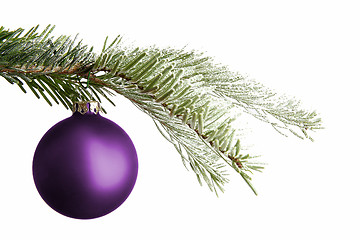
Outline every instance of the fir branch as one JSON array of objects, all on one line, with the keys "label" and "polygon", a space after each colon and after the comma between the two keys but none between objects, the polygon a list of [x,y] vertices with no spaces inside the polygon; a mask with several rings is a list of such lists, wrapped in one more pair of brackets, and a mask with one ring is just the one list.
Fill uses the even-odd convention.
[{"label": "fir branch", "polygon": [[159,49],[155,47],[141,48],[130,47],[123,44],[120,36],[107,45],[107,37],[100,55],[92,53],[93,49],[67,36],[51,37],[54,27],[49,25],[38,34],[38,25],[25,33],[23,29],[12,31],[0,27],[0,75],[10,83],[18,85],[22,91],[26,93],[25,84],[37,98],[44,98],[49,105],[62,103],[68,109],[74,100],[99,100],[103,97],[112,103],[110,96],[120,94],[132,101],[136,107],[151,117],[164,137],[174,145],[187,169],[193,170],[200,183],[205,182],[209,188],[217,193],[217,189],[223,191],[223,185],[227,182],[225,166],[229,166],[239,174],[256,194],[249,173],[263,170],[262,164],[252,161],[253,157],[246,153],[241,140],[242,129],[232,123],[242,114],[246,113],[268,123],[282,134],[284,129],[301,138],[308,138],[312,140],[307,131],[321,128],[321,120],[316,113],[301,109],[299,101],[295,101],[279,96],[271,90],[256,82],[247,80],[239,74],[229,71],[227,67],[215,64],[213,59],[195,51],[178,50],[169,48]]}]

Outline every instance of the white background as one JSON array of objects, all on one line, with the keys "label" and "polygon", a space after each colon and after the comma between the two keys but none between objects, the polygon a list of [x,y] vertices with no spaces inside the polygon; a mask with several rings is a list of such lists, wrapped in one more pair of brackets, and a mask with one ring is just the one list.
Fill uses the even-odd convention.
[{"label": "white background", "polygon": [[294,137],[284,138],[266,126],[256,128],[252,136],[256,148],[268,165],[264,173],[254,175],[254,183],[260,195],[255,196],[238,175],[230,171],[231,182],[226,185],[226,192],[218,198],[205,187],[200,187],[193,173],[186,171],[176,151],[159,133],[149,117],[139,111],[128,101],[120,96],[115,98],[116,107],[103,103],[109,113],[106,117],[116,122],[128,132],[137,148],[140,165],[138,180],[133,192],[124,204],[110,215],[94,220],[78,220],[67,218],[51,210],[40,198],[33,183],[31,168],[33,153],[42,135],[53,125],[72,114],[61,106],[49,107],[45,101],[36,99],[31,92],[24,94],[17,87],[0,78],[1,117],[0,122],[0,239],[181,239],[360,239],[359,226],[359,166],[359,77],[360,39],[359,32],[360,16],[357,1],[340,0],[336,1],[307,0],[303,1],[224,1],[199,1],[193,0],[171,1],[108,1],[8,1],[1,3],[0,25],[13,29],[20,27],[28,29],[38,23],[44,28],[48,23],[57,25],[55,35],[63,34],[74,35],[79,32],[84,42],[95,47],[99,51],[106,36],[114,37],[118,34],[140,46],[157,45],[161,47],[170,46],[180,48],[188,44],[189,49],[203,50],[220,62],[283,93],[302,98],[305,107],[318,110],[323,118],[325,129],[314,133],[315,142],[302,141]]}]

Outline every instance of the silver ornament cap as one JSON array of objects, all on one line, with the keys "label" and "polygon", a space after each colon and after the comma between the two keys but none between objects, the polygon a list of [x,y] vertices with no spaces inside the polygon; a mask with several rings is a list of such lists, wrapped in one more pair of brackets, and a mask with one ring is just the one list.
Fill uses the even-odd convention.
[{"label": "silver ornament cap", "polygon": [[100,103],[96,101],[78,101],[73,103],[73,113],[78,112],[82,114],[83,115],[87,113],[93,114],[97,114],[100,112],[101,108]]}]

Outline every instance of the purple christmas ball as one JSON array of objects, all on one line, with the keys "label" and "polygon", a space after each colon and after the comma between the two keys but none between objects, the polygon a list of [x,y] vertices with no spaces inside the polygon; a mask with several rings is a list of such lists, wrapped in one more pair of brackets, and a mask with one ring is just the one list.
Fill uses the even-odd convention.
[{"label": "purple christmas ball", "polygon": [[72,116],[59,122],[47,131],[40,141],[35,152],[33,162],[33,176],[36,187],[43,200],[54,210],[66,216],[78,219],[90,219],[104,216],[119,207],[127,198],[135,185],[138,169],[138,162],[135,148],[131,140],[124,130],[113,122],[99,115],[99,104],[95,102],[80,102],[74,104],[74,112]]}]

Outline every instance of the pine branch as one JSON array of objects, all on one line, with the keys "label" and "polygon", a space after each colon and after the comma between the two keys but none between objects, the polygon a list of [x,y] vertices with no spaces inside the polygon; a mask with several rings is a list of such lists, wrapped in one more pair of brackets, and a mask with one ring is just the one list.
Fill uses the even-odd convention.
[{"label": "pine branch", "polygon": [[233,123],[240,115],[246,113],[268,123],[282,134],[284,129],[301,138],[308,138],[312,140],[307,131],[321,128],[321,121],[314,112],[302,110],[299,101],[290,100],[284,97],[278,97],[276,93],[258,83],[243,78],[240,74],[231,72],[224,66],[214,64],[212,59],[198,52],[172,49],[159,49],[155,47],[135,48],[123,45],[119,36],[108,45],[106,40],[99,56],[81,42],[66,36],[55,38],[50,36],[54,28],[49,25],[43,32],[37,33],[38,27],[34,27],[24,34],[22,29],[11,31],[0,28],[0,75],[10,83],[18,85],[22,91],[26,93],[25,84],[37,98],[43,97],[51,106],[53,102],[62,104],[67,108],[71,107],[73,101],[90,99],[100,101],[103,97],[112,103],[110,97],[119,94],[129,99],[138,108],[151,117],[164,137],[174,145],[186,167],[194,171],[200,183],[205,182],[212,191],[223,190],[223,185],[227,182],[225,166],[229,166],[241,175],[256,195],[249,173],[263,170],[263,165],[252,161],[253,157],[246,153],[241,140],[242,130]]}]

